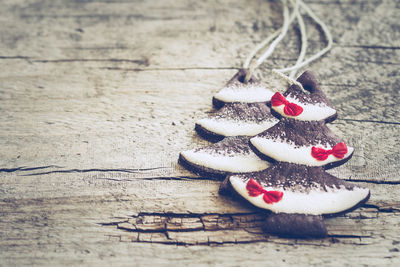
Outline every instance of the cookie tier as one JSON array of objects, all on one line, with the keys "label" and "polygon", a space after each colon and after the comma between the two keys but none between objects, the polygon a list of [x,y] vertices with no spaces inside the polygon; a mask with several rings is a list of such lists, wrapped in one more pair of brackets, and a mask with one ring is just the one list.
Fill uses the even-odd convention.
[{"label": "cookie tier", "polygon": [[208,118],[202,119],[197,122],[195,128],[198,134],[209,141],[218,141],[228,136],[253,136],[260,133],[276,124],[279,121],[270,113],[270,109],[266,103],[229,103],[216,112],[211,114]]},{"label": "cookie tier", "polygon": [[329,168],[340,165],[347,161],[352,156],[354,149],[343,142],[337,136],[333,134],[323,121],[302,121],[286,118],[282,118],[279,122],[269,129],[250,139],[251,146],[257,154],[266,159],[272,161],[287,162],[292,163],[303,164],[307,166],[322,166]]},{"label": "cookie tier", "polygon": [[269,163],[259,158],[249,147],[248,137],[228,137],[223,140],[207,147],[180,152],[179,163],[187,169],[192,172],[203,175],[209,175],[215,177],[220,178],[232,173],[243,173],[263,170],[269,167]]},{"label": "cookie tier", "polygon": [[231,80],[227,83],[225,87],[215,94],[213,98],[213,103],[216,108],[220,108],[227,103],[250,103],[265,102],[269,101],[274,93],[258,82],[258,81],[255,77],[251,77],[251,78],[246,84],[244,81],[248,71],[245,69],[240,69]]},{"label": "cookie tier", "polygon": [[324,171],[322,167],[309,167],[302,165],[287,163],[277,163],[269,168],[259,172],[231,175],[227,177],[231,186],[239,195],[252,204],[260,208],[269,210],[276,213],[303,214],[319,215],[336,214],[344,212],[354,208],[368,199],[370,193],[368,189],[361,187],[355,185],[337,178]]},{"label": "cookie tier", "polygon": [[278,114],[278,116],[304,121],[317,121],[322,120],[326,122],[332,121],[337,118],[337,113],[328,100],[320,88],[315,78],[311,72],[306,71],[296,80],[303,85],[304,91],[298,86],[294,84],[283,94],[277,93],[274,94],[271,99],[271,109]]}]

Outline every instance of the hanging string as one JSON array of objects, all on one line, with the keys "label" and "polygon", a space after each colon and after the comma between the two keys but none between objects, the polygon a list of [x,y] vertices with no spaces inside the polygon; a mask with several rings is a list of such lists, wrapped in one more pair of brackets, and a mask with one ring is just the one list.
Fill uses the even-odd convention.
[{"label": "hanging string", "polygon": [[[300,29],[301,49],[299,55],[295,64],[295,66],[301,63],[303,60],[305,56],[307,48],[307,38],[305,25],[304,21],[300,12],[297,12],[296,17]],[[274,69],[271,71],[290,84],[295,84],[304,90],[302,84],[296,81],[295,76],[298,69],[297,68],[292,70],[289,76],[285,75],[285,74]],[[294,0],[291,0],[292,6]],[[296,2],[297,6],[299,3],[297,0]]]},{"label": "hanging string", "polygon": [[[297,71],[299,69],[322,56],[330,50],[333,42],[332,37],[328,28],[312,11],[302,0],[289,0],[294,7],[290,18],[288,18],[288,13],[289,13],[286,0],[282,0],[284,22],[282,27],[276,31],[253,49],[243,65],[244,68],[248,69],[248,72],[245,78],[245,82],[247,82],[256,68],[260,65],[271,55],[278,44],[285,36],[290,25],[294,20],[296,18],[300,30],[301,48],[300,52],[295,64],[290,67],[279,69],[274,69],[271,71],[291,84],[296,84],[302,88],[302,85],[294,79]],[[307,35],[304,21],[299,10],[299,6],[320,26],[328,42],[326,47],[306,60],[304,60],[307,48]],[[263,48],[269,44],[274,38],[276,38],[264,54],[258,58],[255,65],[250,64],[255,55]],[[289,77],[283,73],[287,72],[290,71]]]},{"label": "hanging string", "polygon": [[[301,63],[303,61],[306,54],[307,46],[307,37],[305,24],[302,16],[300,12],[299,11],[296,13],[296,17],[299,27],[300,31],[301,47],[300,53],[296,62],[295,65],[297,65]],[[293,69],[295,70],[292,70],[289,76],[289,78],[294,79],[296,75],[296,73],[298,69]],[[297,2],[296,0],[295,5],[298,6],[299,4],[298,0]],[[291,0],[292,6],[294,1],[295,0]]]},{"label": "hanging string", "polygon": [[[282,30],[282,28],[280,28],[262,42],[255,47],[251,52],[243,65],[243,68],[248,69],[253,58],[256,54],[257,52],[263,48],[268,44],[275,38],[279,35]],[[294,19],[294,16],[293,17]]]},{"label": "hanging string", "polygon": [[[248,69],[250,65],[251,62],[256,54],[257,53],[262,49],[265,47],[275,38],[282,32],[282,28],[284,27],[281,27],[271,35],[269,36],[254,48],[250,53],[245,62],[243,66],[243,68]],[[296,5],[294,10],[290,17],[289,21],[289,25],[293,22],[297,14],[297,11],[298,5]],[[282,1],[283,8],[284,10],[286,6],[287,9],[286,1]],[[286,16],[284,15],[285,11],[283,10],[283,17]],[[290,1],[293,3],[293,0]]]},{"label": "hanging string", "polygon": [[281,72],[285,72],[293,70],[296,70],[304,66],[321,57],[331,49],[333,42],[332,36],[328,28],[324,22],[318,18],[312,10],[301,0],[297,0],[300,5],[306,12],[321,28],[328,42],[327,46],[314,55],[299,64],[294,65],[294,66],[286,68],[278,69],[275,71]]},{"label": "hanging string", "polygon": [[[283,26],[272,34],[272,35],[268,37],[254,49],[253,49],[242,67],[249,70],[245,78],[245,82],[248,82],[252,74],[257,67],[262,64],[264,60],[268,58],[273,52],[278,43],[283,39],[286,34],[290,24],[293,22],[298,13],[298,5],[296,4],[293,12],[289,19],[289,11],[286,0],[282,0],[283,10],[283,17],[284,19]],[[276,36],[276,38],[271,44],[265,53],[257,60],[255,65],[250,65],[251,62],[256,53],[262,49],[274,39]]]},{"label": "hanging string", "polygon": [[[287,6],[286,1],[282,1],[283,3],[283,15],[284,21],[281,32],[277,38],[273,41],[266,52],[257,60],[257,65],[254,67],[257,67],[267,58],[272,54],[275,48],[279,43],[285,36],[289,27],[289,11]],[[294,11],[293,13],[297,12],[298,11]]]}]

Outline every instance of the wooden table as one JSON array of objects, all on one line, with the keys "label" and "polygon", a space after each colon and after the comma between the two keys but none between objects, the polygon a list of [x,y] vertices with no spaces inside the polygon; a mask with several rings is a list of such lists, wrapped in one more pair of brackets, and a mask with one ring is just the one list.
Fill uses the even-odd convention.
[{"label": "wooden table", "polygon": [[[334,39],[334,47],[326,56],[309,66],[319,79],[323,89],[338,111],[340,117],[329,127],[356,148],[355,156],[345,165],[329,171],[339,177],[370,188],[372,197],[364,206],[343,216],[326,219],[329,235],[326,239],[287,239],[263,235],[259,226],[263,217],[254,208],[218,194],[219,181],[193,175],[176,164],[180,151],[209,144],[194,133],[194,123],[212,110],[211,98],[240,67],[252,48],[282,24],[281,9],[278,1],[238,0],[221,1],[165,0],[144,1],[108,0],[97,1],[29,0],[2,0],[0,12],[0,159],[0,265],[86,265],[104,266],[165,264],[238,265],[350,264],[393,265],[400,263],[400,146],[399,83],[400,45],[399,2],[372,0],[305,1],[330,28]],[[294,64],[299,48],[298,29],[293,27],[271,57],[255,74],[273,90],[285,90],[282,82],[270,73],[270,69]],[[318,29],[308,17],[306,18],[310,55],[326,44]]]}]

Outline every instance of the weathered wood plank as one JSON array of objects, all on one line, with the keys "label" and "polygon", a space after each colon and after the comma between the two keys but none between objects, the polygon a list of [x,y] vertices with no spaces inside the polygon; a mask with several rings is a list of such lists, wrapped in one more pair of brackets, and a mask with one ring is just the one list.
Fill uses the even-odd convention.
[{"label": "weathered wood plank", "polygon": [[[285,252],[294,257],[300,257],[301,252],[311,255],[315,253],[321,253],[321,248],[332,248],[321,255],[327,262],[353,260],[370,254],[368,259],[373,262],[395,263],[399,237],[398,232],[392,230],[398,227],[398,213],[381,213],[377,216],[378,211],[371,208],[358,210],[343,217],[326,220],[332,237],[322,240],[298,240],[269,237],[262,235],[254,222],[257,222],[257,215],[248,214],[234,214],[225,216],[231,224],[226,223],[223,215],[218,215],[217,224],[213,223],[213,219],[206,219],[209,215],[184,214],[189,222],[185,227],[186,231],[157,231],[158,226],[150,232],[147,228],[137,232],[128,227],[136,227],[150,221],[160,221],[164,218],[169,217],[182,218],[182,214],[151,214],[131,215],[131,220],[127,217],[116,218],[107,225],[93,228],[94,221],[90,218],[100,216],[108,212],[106,206],[116,206],[93,201],[82,202],[78,205],[67,205],[65,201],[58,204],[38,205],[28,213],[29,205],[13,207],[13,213],[7,216],[15,228],[2,237],[1,246],[5,248],[1,253],[6,253],[5,261],[12,260],[24,261],[24,255],[18,255],[19,251],[29,248],[29,250],[48,251],[49,255],[44,255],[34,258],[34,262],[45,262],[50,256],[53,260],[65,262],[68,257],[74,256],[70,259],[87,263],[99,257],[109,261],[111,254],[119,255],[115,262],[122,262],[132,257],[140,262],[145,261],[150,251],[148,246],[136,246],[135,243],[160,243],[165,245],[160,247],[153,244],[154,253],[159,250],[159,260],[178,259],[176,254],[167,256],[161,253],[178,249],[174,246],[166,246],[170,244],[206,245],[210,244],[217,245],[224,242],[231,243],[250,243],[239,245],[214,248],[218,252],[207,259],[222,260],[223,255],[234,254],[233,259],[223,259],[232,264],[243,259],[233,251],[240,251],[245,248],[249,249],[246,255],[250,256],[255,262],[265,260],[264,253],[281,252],[276,255],[276,260],[286,257]],[[219,231],[213,230],[200,230],[198,225],[193,226],[192,220],[198,218],[223,229]],[[66,239],[71,243],[70,247],[75,250],[68,250],[66,254],[60,254],[64,248],[54,249],[61,244],[65,244]],[[345,255],[349,249],[356,253],[345,260],[341,257],[337,258],[341,249]],[[31,232],[31,236],[24,235],[20,229],[25,229]],[[184,254],[190,256],[193,250],[186,247]],[[192,259],[203,261],[202,256],[195,254]],[[197,246],[196,251],[209,251]],[[356,244],[363,245],[361,250]],[[8,222],[2,221],[2,225]],[[31,217],[26,216],[31,213]],[[222,219],[222,224],[218,223]]]},{"label": "weathered wood plank", "polygon": [[[320,240],[283,239],[260,234],[260,211],[217,193],[219,182],[195,176],[175,164],[179,152],[192,147],[207,145],[193,131],[194,122],[211,110],[211,97],[235,72],[252,48],[282,23],[278,1],[124,1],[67,1],[3,0],[0,12],[0,147],[0,265],[69,265],[88,264],[93,265],[160,264],[177,260],[182,264],[223,265],[286,264],[338,264],[395,265],[399,263],[399,220],[400,200],[397,193],[400,184],[399,161],[400,126],[398,85],[399,81],[399,22],[396,18],[399,9],[397,1],[307,1],[311,7],[328,25],[334,35],[334,48],[328,55],[310,66],[320,79],[326,93],[338,110],[340,118],[329,126],[357,149],[354,156],[346,165],[329,171],[341,178],[352,180],[371,189],[371,198],[365,206],[346,215],[327,219],[329,238]],[[271,68],[293,64],[299,48],[296,30],[292,29],[270,59],[255,73],[274,90],[283,90],[285,85],[269,72]],[[324,46],[324,41],[316,28],[311,25],[306,28],[310,37],[309,52]]]},{"label": "weathered wood plank", "polygon": [[[103,120],[97,120],[95,116],[85,116],[89,120],[84,124],[94,128],[86,128],[86,133],[73,133],[73,127],[77,132],[81,126],[78,118],[70,123],[60,121],[53,124],[42,123],[44,129],[72,129],[69,136],[41,134],[39,128],[29,128],[38,134],[14,135],[1,134],[7,138],[0,139],[0,143],[4,149],[0,153],[4,159],[3,164],[3,172],[11,171],[15,168],[24,167],[28,168],[17,171],[17,175],[32,175],[37,177],[20,176],[17,180],[26,179],[28,184],[33,178],[39,183],[47,184],[47,179],[51,178],[51,174],[75,172],[103,171],[120,171],[131,172],[128,177],[135,178],[194,176],[176,165],[179,152],[190,148],[202,146],[208,144],[195,135],[193,129],[194,121],[204,115],[193,108],[193,116],[187,117],[181,109],[176,107],[176,118],[170,118],[161,109],[158,117],[134,124],[122,121],[109,123],[110,129],[101,128],[97,133],[96,129],[100,128]],[[356,148],[353,159],[343,166],[330,171],[340,178],[360,180],[369,180],[379,182],[400,182],[399,167],[399,125],[379,123],[347,121],[339,120],[328,127],[341,136]],[[48,165],[57,166],[43,169],[28,169]],[[156,127],[158,123],[166,126],[161,129]],[[130,116],[121,109],[120,114]],[[147,112],[143,112],[143,116],[151,117]],[[141,130],[135,130],[135,127],[141,127]],[[56,150],[53,144],[58,144]],[[48,174],[43,177],[39,174]],[[14,127],[24,127],[18,125]]]},{"label": "weathered wood plank", "polygon": [[[229,197],[220,196],[218,193],[219,181],[214,181],[178,178],[167,180],[162,177],[155,177],[151,179],[136,178],[128,174],[116,173],[99,173],[95,174],[75,174],[53,175],[47,178],[47,183],[40,183],[40,179],[33,177],[34,179],[15,181],[21,177],[10,175],[5,179],[3,174],[1,186],[4,208],[14,203],[18,206],[27,205],[32,202],[33,205],[42,205],[42,202],[59,204],[71,198],[72,204],[84,202],[86,197],[105,201],[109,198],[113,201],[124,200],[130,212],[134,214],[142,212],[203,213],[228,213],[249,212],[249,206],[236,201],[232,201]],[[358,183],[371,189],[371,197],[368,204],[384,209],[399,210],[398,184]]]}]

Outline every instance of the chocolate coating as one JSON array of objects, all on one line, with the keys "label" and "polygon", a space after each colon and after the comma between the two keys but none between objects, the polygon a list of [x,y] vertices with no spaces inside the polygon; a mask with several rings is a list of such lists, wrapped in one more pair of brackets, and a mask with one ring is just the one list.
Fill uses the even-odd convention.
[{"label": "chocolate coating", "polygon": [[[267,104],[262,102],[257,103],[228,103],[223,107],[219,110],[215,112],[210,114],[208,118],[216,121],[221,120],[227,120],[247,123],[251,123],[260,124],[264,121],[271,121],[271,123],[276,123],[279,121],[271,113],[271,111]],[[212,142],[216,142],[222,140],[225,136],[211,131],[205,128],[200,124],[196,122],[195,128],[196,132],[203,138],[207,140]]]},{"label": "chocolate coating", "polygon": [[[237,73],[227,82],[226,87],[230,86],[241,85],[239,84],[244,84],[246,75],[247,75],[248,71],[248,69],[239,69]],[[226,103],[214,97],[213,97],[212,101],[215,108],[219,109],[225,105]],[[248,82],[248,84],[258,84],[259,82],[260,81],[256,78],[257,77],[251,76]]]},{"label": "chocolate coating", "polygon": [[324,171],[323,167],[312,167],[298,164],[282,162],[278,162],[267,169],[262,171],[235,175],[244,181],[246,181],[253,178],[265,188],[270,186],[275,187],[281,187],[287,190],[306,193],[313,189],[320,189],[326,191],[330,188],[338,188],[343,187],[351,191],[355,186],[353,184],[340,179]]},{"label": "chocolate coating", "polygon": [[289,118],[282,117],[280,121],[272,127],[261,133],[256,136],[268,139],[279,139],[295,145],[297,147],[315,145],[317,144],[322,145],[328,145],[333,146],[342,140],[334,134],[333,134],[331,130],[326,126],[324,121],[301,121]]}]

